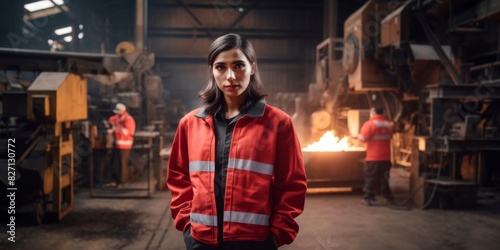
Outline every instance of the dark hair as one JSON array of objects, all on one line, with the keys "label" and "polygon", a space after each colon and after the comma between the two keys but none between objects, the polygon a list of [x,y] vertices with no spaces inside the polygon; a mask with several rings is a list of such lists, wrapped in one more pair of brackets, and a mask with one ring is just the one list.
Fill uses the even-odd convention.
[{"label": "dark hair", "polygon": [[375,113],[380,115],[383,114],[384,111],[382,106],[379,104],[374,104],[372,108],[374,109]]},{"label": "dark hair", "polygon": [[[255,69],[253,75],[251,75],[249,84],[245,92],[245,101],[239,108],[240,111],[247,110],[251,105],[267,96],[265,92],[259,75],[256,55],[253,47],[250,42],[249,42],[238,34],[230,33],[217,38],[212,44],[209,49],[208,60],[208,65],[212,66],[217,56],[222,52],[236,48],[241,50],[251,64],[254,64]],[[205,89],[199,92],[198,96],[206,107],[207,112],[212,115],[222,110],[224,105],[224,97],[222,91],[218,88],[212,72],[209,72],[207,85]]]}]

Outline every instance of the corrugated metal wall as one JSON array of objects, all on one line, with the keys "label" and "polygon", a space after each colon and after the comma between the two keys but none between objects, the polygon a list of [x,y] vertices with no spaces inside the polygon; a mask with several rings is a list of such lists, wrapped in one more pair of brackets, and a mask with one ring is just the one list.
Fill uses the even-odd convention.
[{"label": "corrugated metal wall", "polygon": [[308,84],[314,81],[315,47],[322,40],[323,30],[323,0],[307,1],[261,1],[255,0],[251,1],[235,0],[228,1],[216,0],[149,0],[148,30],[148,49],[156,54],[157,69],[165,82],[165,89],[169,91],[170,98],[181,99],[190,109],[199,106],[196,93],[205,86],[207,71],[206,59],[209,46],[216,37],[230,32],[239,33],[251,41],[255,48],[258,59],[258,65],[262,79],[267,91],[271,93],[282,92],[307,92]]}]

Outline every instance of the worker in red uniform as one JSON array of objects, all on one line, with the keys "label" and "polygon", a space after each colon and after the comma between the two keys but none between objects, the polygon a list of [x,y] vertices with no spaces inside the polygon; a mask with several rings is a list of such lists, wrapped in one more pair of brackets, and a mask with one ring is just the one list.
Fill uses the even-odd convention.
[{"label": "worker in red uniform", "polygon": [[391,142],[393,130],[391,123],[383,117],[383,109],[380,105],[376,104],[370,109],[370,119],[364,123],[358,136],[358,140],[366,143],[366,156],[364,169],[365,181],[364,190],[365,194],[362,203],[366,205],[370,205],[376,201],[374,189],[376,184],[381,184],[381,189],[382,195],[386,198],[389,203],[393,201],[393,197],[389,185],[389,173],[391,166]]},{"label": "worker in red uniform", "polygon": [[113,111],[116,114],[109,118],[112,128],[108,129],[108,135],[114,134],[115,139],[113,157],[113,178],[117,181],[113,184],[119,187],[128,181],[129,178],[128,163],[131,147],[133,146],[134,136],[136,125],[134,118],[128,113],[124,104],[118,103]]},{"label": "worker in red uniform", "polygon": [[286,113],[265,103],[263,99],[266,95],[259,77],[256,55],[251,43],[236,34],[228,34],[216,39],[210,47],[208,59],[209,79],[206,89],[199,94],[204,106],[187,114],[180,120],[172,146],[168,164],[167,183],[172,195],[170,207],[176,228],[184,233],[185,249],[204,249],[273,250],[282,245],[292,243],[298,233],[299,227],[295,218],[303,212],[307,187],[307,183],[300,145],[291,119]]}]

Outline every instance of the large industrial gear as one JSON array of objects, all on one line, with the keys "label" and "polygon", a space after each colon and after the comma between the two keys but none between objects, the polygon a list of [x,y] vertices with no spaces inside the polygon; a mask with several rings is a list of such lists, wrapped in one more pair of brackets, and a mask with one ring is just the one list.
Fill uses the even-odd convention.
[{"label": "large industrial gear", "polygon": [[359,56],[359,42],[355,35],[353,33],[349,34],[345,40],[344,45],[344,51],[343,55],[342,62],[343,67],[348,74],[349,74],[353,73],[356,69],[358,64]]}]

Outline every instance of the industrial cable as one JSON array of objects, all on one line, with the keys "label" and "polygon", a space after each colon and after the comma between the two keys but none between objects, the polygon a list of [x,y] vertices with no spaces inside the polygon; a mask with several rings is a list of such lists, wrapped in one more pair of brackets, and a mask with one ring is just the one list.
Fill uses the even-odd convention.
[{"label": "industrial cable", "polygon": [[423,209],[427,208],[429,206],[433,199],[437,190],[438,183],[440,176],[443,160],[443,154],[441,151],[440,156],[440,163],[438,169],[437,175],[436,177],[436,181],[433,190],[429,199],[424,205],[422,208]]},{"label": "industrial cable", "polygon": [[383,91],[382,90],[379,94],[381,97],[383,104],[384,102],[385,110],[388,112],[386,112],[389,119],[390,120],[392,121],[393,119],[392,112],[385,96]]},{"label": "industrial cable", "polygon": [[[423,183],[412,192],[409,196],[403,203],[394,205],[391,205],[387,206],[391,209],[400,210],[411,210],[412,206],[411,202],[418,191],[424,187],[425,183]],[[422,208],[423,209],[427,208],[431,203],[434,198],[435,194],[437,190],[438,182],[440,178],[442,165],[443,163],[443,154],[441,151],[440,156],[440,160],[438,170],[436,177],[436,181],[432,192],[431,195]],[[441,130],[442,132],[445,126],[444,123]]]},{"label": "industrial cable", "polygon": [[401,102],[397,97],[395,92],[391,91],[392,92],[389,92],[393,99],[396,105],[396,115],[395,113],[394,121],[398,122],[401,118],[403,113],[403,106]]}]

